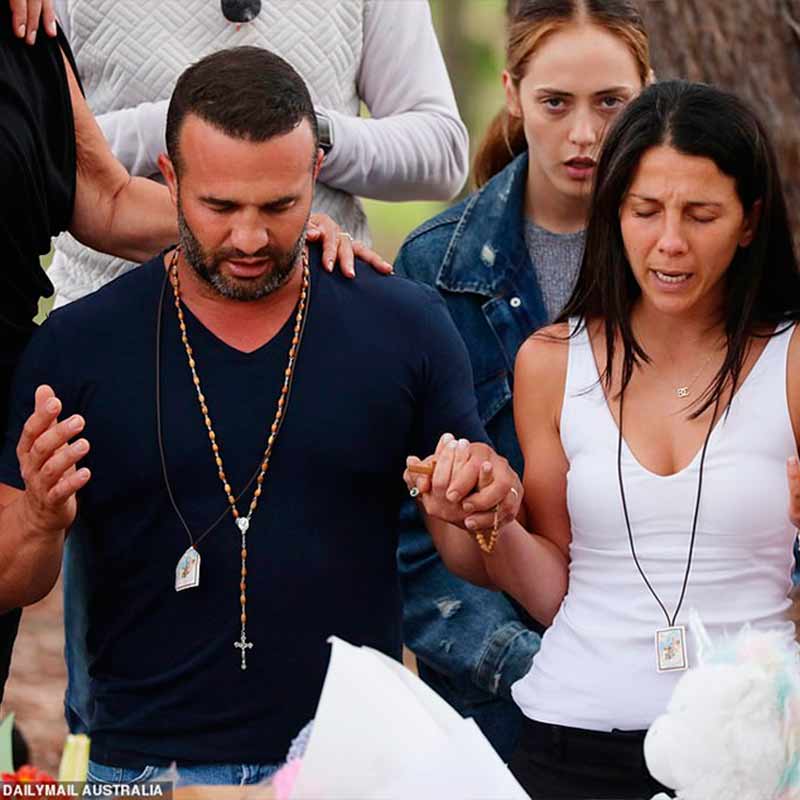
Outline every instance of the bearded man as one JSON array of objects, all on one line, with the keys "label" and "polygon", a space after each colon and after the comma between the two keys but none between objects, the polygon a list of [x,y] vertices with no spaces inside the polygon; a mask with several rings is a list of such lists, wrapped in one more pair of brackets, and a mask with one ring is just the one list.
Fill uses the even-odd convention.
[{"label": "bearded man", "polygon": [[521,486],[512,471],[483,444],[466,351],[439,297],[427,288],[361,268],[355,281],[318,269],[321,249],[304,241],[314,186],[321,163],[312,101],[302,80],[285,61],[259,48],[238,48],[209,56],[183,73],[171,99],[162,167],[178,217],[181,244],[93,294],[52,314],[26,350],[13,390],[11,436],[0,458],[0,559],[14,559],[14,569],[0,591],[0,608],[33,602],[50,590],[58,574],[65,533],[73,524],[88,544],[88,644],[92,690],[90,780],[111,782],[149,780],[175,760],[186,782],[235,783],[259,781],[281,763],[291,738],[313,714],[328,662],[327,638],[332,634],[400,656],[401,620],[395,553],[406,455],[432,453],[445,431],[480,443],[458,452],[464,475],[477,477],[487,458],[495,478],[470,498],[482,522],[517,513]]}]

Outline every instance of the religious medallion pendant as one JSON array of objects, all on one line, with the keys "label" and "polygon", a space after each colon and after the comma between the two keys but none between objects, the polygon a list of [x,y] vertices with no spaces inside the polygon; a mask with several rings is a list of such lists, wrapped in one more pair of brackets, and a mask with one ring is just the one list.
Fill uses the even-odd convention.
[{"label": "religious medallion pendant", "polygon": [[685,626],[673,626],[657,630],[655,636],[657,667],[658,672],[685,671],[688,665],[685,630]]},{"label": "religious medallion pendant", "polygon": [[191,545],[181,557],[176,567],[175,574],[175,591],[179,592],[185,589],[193,588],[198,586],[200,581],[200,572],[201,558],[199,552]]}]

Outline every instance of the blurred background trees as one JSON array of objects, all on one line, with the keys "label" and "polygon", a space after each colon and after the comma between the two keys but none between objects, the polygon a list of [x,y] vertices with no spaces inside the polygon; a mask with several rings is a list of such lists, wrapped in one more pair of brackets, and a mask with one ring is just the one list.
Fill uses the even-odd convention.
[{"label": "blurred background trees", "polygon": [[[658,79],[680,77],[710,82],[739,93],[755,107],[768,126],[776,144],[798,247],[800,252],[800,0],[639,0],[651,36],[652,56]],[[439,40],[446,60],[461,114],[467,125],[473,155],[487,125],[504,102],[500,76],[504,65],[504,33],[506,0],[429,0]],[[408,233],[449,204],[432,202],[387,203],[365,201],[376,248],[386,257],[392,260]],[[471,180],[462,195],[472,187]]]},{"label": "blurred background trees", "polygon": [[[800,172],[800,0],[639,0],[651,37],[652,55],[657,78],[681,77],[713,83],[738,93],[755,107],[768,126],[776,144],[798,242],[800,246]],[[504,62],[504,24],[505,0],[431,0],[436,28],[460,108],[470,134],[473,154],[482,134],[503,101],[500,77]],[[438,212],[446,204],[432,203],[366,203],[377,248],[392,259],[404,238],[416,225]]]},{"label": "blurred background trees", "polygon": [[[502,86],[500,77],[504,64],[504,32],[506,0],[430,0],[435,26],[454,89],[460,111],[470,134],[470,147],[473,154],[486,127],[503,102]],[[445,208],[449,204],[432,202],[390,203],[367,201],[366,206],[375,245],[386,258],[393,259],[406,235],[419,224]],[[472,187],[469,183],[462,194],[466,193]]]},{"label": "blurred background trees", "polygon": [[684,78],[711,83],[735,92],[753,106],[766,124],[776,146],[791,218],[794,223],[796,243],[800,251],[800,0],[649,0],[641,4],[651,38],[654,67],[658,78]]}]

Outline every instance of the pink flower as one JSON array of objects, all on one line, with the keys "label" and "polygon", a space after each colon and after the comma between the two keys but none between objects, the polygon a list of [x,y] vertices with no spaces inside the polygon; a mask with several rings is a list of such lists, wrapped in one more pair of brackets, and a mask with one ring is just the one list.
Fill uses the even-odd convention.
[{"label": "pink flower", "polygon": [[302,759],[297,758],[289,761],[274,774],[272,781],[272,786],[274,787],[276,800],[289,800],[290,795],[300,769],[302,765]]}]

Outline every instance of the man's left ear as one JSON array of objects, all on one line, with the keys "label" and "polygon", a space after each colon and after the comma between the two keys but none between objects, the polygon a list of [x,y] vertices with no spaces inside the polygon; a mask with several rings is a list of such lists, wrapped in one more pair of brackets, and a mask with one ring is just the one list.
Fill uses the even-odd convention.
[{"label": "man's left ear", "polygon": [[316,182],[319,175],[325,156],[324,151],[320,148],[318,148],[314,164],[313,173],[313,177]]},{"label": "man's left ear", "polygon": [[751,210],[745,216],[742,227],[739,243],[739,247],[747,247],[752,243],[759,224],[763,205],[761,199],[753,203]]}]

